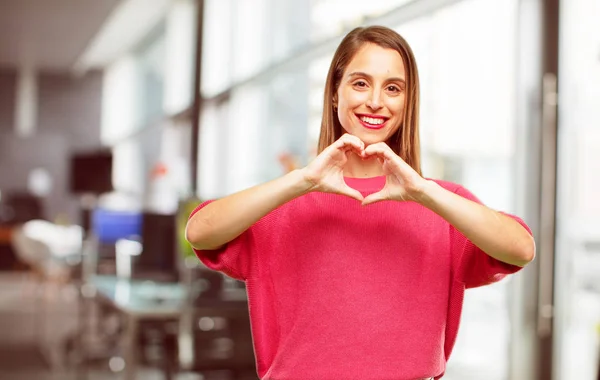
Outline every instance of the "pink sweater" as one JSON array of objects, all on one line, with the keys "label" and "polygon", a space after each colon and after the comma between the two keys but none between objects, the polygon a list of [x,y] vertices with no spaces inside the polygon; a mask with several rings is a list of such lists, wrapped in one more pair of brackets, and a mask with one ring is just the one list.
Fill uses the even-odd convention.
[{"label": "pink sweater", "polygon": [[[441,217],[417,203],[386,201],[367,206],[345,196],[313,192],[290,201],[268,214],[219,251],[195,251],[201,261],[210,268],[246,282],[258,374],[261,379],[278,380],[384,380],[411,380],[442,376],[457,335],[465,288],[489,284],[521,269],[493,259],[476,247]],[[385,176],[364,179],[346,178],[347,184],[367,195],[383,187]],[[449,182],[435,181],[445,188],[471,200],[479,201],[463,187]],[[521,219],[513,217],[528,229]],[[211,201],[201,204],[195,212]]]}]

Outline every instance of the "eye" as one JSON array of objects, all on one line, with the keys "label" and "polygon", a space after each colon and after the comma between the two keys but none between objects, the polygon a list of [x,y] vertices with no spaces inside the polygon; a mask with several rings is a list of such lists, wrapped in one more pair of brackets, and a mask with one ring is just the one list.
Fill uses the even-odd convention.
[{"label": "eye", "polygon": [[362,80],[359,80],[355,82],[354,81],[353,85],[360,88],[363,88],[367,86],[367,83],[366,82]]},{"label": "eye", "polygon": [[387,90],[391,92],[397,93],[401,92],[401,90],[398,86],[394,85],[391,85],[387,87]]}]

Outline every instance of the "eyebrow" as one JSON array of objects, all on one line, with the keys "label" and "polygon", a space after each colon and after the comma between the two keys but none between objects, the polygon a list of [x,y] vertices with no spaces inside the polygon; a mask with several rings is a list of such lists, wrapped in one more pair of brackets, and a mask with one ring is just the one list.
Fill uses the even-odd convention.
[{"label": "eyebrow", "polygon": [[[366,73],[362,72],[353,72],[349,74],[348,77],[360,76],[365,77],[370,80],[374,79],[373,78],[372,76]],[[406,83],[405,79],[397,77],[392,77],[394,78],[388,78],[386,81],[392,82],[393,81],[401,82],[405,84]]]}]

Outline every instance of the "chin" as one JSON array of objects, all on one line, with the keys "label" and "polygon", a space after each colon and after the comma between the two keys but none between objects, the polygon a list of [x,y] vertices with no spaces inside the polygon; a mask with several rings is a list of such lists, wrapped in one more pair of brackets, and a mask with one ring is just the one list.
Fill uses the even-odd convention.
[{"label": "chin", "polygon": [[376,143],[383,142],[387,141],[387,139],[382,139],[381,137],[370,134],[358,133],[360,134],[355,134],[367,145],[371,145]]}]

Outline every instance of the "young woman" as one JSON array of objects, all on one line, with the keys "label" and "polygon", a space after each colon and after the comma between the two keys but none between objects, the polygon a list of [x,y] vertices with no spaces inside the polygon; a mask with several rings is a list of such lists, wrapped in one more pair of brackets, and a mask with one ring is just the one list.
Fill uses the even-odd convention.
[{"label": "young woman", "polygon": [[367,380],[372,379],[417,380],[442,377],[456,338],[465,288],[487,285],[519,270],[535,257],[535,245],[529,229],[519,218],[489,209],[465,188],[450,182],[423,178],[420,170],[418,117],[419,83],[415,59],[407,42],[391,29],[375,26],[355,29],[344,38],[334,56],[327,79],[318,155],[309,165],[274,180],[197,207],[187,224],[187,237],[201,261],[209,267],[246,282],[258,373],[261,379]]}]

